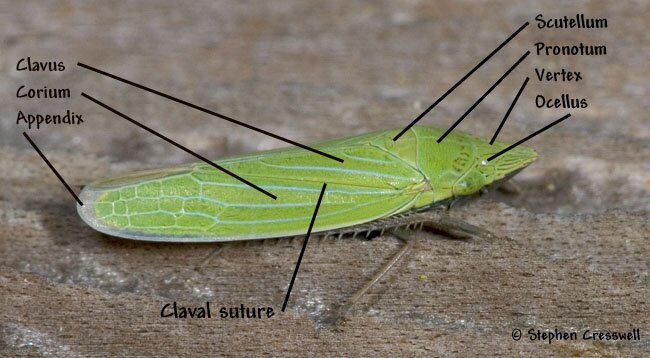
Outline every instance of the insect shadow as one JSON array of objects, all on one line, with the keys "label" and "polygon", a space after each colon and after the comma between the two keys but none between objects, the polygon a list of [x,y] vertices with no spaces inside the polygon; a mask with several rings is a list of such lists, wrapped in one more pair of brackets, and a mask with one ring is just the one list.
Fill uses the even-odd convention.
[{"label": "insect shadow", "polygon": [[[353,309],[373,287],[395,267],[413,249],[415,242],[411,237],[411,231],[420,230],[441,234],[441,238],[469,240],[476,238],[489,241],[498,237],[486,230],[449,216],[447,208],[460,202],[453,202],[423,211],[394,216],[389,218],[343,229],[344,230],[313,234],[315,240],[332,239],[374,240],[382,236],[391,236],[400,241],[402,247],[380,267],[375,274],[352,295],[346,302],[318,319],[337,330],[342,329]],[[190,256],[197,260],[196,269],[200,275],[204,273],[206,265],[227,250],[239,246],[278,244],[286,245],[287,239],[295,243],[291,245],[297,247],[304,241],[304,236],[297,237],[226,243],[208,243],[200,244],[149,242],[121,239],[102,234],[88,228],[79,218],[73,206],[58,204],[46,204],[40,202],[31,204],[40,208],[42,225],[49,231],[55,243],[62,246],[73,244],[83,250],[99,245],[114,253],[139,251],[142,255],[137,256],[146,260],[147,251],[160,256],[167,252],[182,256],[191,252]],[[196,252],[213,250],[204,260],[197,259]]]},{"label": "insect shadow", "polygon": [[[440,208],[423,212],[415,212],[394,216],[365,224],[358,225],[339,230],[312,234],[312,239],[318,243],[332,239],[369,241],[389,235],[399,241],[401,245],[400,249],[389,258],[366,283],[361,286],[346,302],[335,309],[325,312],[317,320],[338,331],[345,326],[347,318],[355,305],[376,285],[413,249],[415,242],[412,231],[424,231],[432,233],[441,234],[443,239],[459,240],[467,241],[475,238],[490,241],[499,237],[489,231],[448,215],[447,211]],[[219,260],[220,255],[227,255],[226,252],[236,246],[247,246],[270,245],[289,242],[303,242],[304,236],[226,243],[220,244],[195,268],[200,272],[204,272],[210,263]]]}]

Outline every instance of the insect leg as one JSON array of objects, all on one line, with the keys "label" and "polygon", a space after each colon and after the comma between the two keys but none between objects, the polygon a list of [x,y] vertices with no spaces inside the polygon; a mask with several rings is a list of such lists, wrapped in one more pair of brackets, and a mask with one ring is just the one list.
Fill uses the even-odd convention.
[{"label": "insect leg", "polygon": [[475,237],[486,239],[490,239],[497,238],[497,236],[489,231],[468,223],[462,220],[445,215],[440,215],[433,218],[424,220],[422,223],[423,227],[424,227],[440,231],[453,238],[464,239]]},{"label": "insect leg", "polygon": [[206,267],[210,260],[218,254],[224,249],[224,245],[220,244],[212,250],[207,256],[195,269],[196,271],[200,271],[204,268]]},{"label": "insect leg", "polygon": [[337,322],[337,326],[344,323],[346,315],[353,305],[355,305],[367,291],[383,277],[413,246],[414,241],[404,237],[396,231],[391,231],[391,234],[399,240],[404,243],[400,251],[395,254],[371,279],[348,300],[345,304],[340,307]]}]

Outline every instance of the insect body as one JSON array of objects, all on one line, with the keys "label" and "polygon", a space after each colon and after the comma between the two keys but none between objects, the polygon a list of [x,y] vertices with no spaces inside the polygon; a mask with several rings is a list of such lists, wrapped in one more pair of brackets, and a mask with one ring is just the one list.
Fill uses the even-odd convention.
[{"label": "insect body", "polygon": [[328,183],[312,232],[330,231],[428,207],[443,201],[467,196],[526,167],[537,158],[537,153],[530,148],[519,146],[488,162],[484,160],[507,147],[508,143],[496,142],[491,146],[486,140],[459,132],[450,134],[440,143],[436,142],[444,130],[415,125],[397,141],[392,141],[399,129],[376,132],[320,143],[312,147],[344,159],[342,164],[296,147],[285,148],[223,159],[214,162],[278,196],[274,200],[204,163],[199,163],[142,171],[92,183],[84,188],[79,197],[86,205],[77,207],[81,218],[93,228],[110,235],[140,240],[190,242],[246,240],[301,235],[305,233],[323,183]]}]

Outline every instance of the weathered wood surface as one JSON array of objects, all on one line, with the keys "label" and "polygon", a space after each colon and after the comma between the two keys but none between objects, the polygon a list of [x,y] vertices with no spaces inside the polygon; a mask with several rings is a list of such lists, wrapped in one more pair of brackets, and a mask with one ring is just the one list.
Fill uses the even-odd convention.
[{"label": "weathered wood surface", "polygon": [[[0,4],[2,95],[0,110],[0,356],[93,356],[307,355],[457,356],[480,355],[644,356],[650,354],[650,223],[650,125],[648,121],[648,51],[646,26],[650,7],[642,2],[585,1],[561,8],[532,2],[392,2],[304,1],[269,3],[231,1],[180,5],[172,2],[142,3],[26,2]],[[15,126],[16,112],[73,111],[84,114],[85,125],[28,131],[63,176],[73,185],[129,170],[193,160],[189,156],[77,95],[82,90],[209,157],[283,146],[275,140],[105,78],[74,65],[79,60],[305,143],[354,133],[403,126],[525,21],[533,21],[535,14],[570,15],[577,12],[609,18],[608,30],[542,31],[530,26],[423,121],[424,125],[450,126],[533,42],[607,44],[607,57],[542,58],[533,55],[464,121],[460,129],[490,137],[525,76],[534,77],[533,66],[583,70],[584,82],[553,85],[532,80],[499,138],[515,141],[567,112],[535,109],[532,95],[570,93],[590,99],[589,109],[573,112],[573,118],[529,143],[542,154],[539,161],[519,175],[522,195],[499,194],[456,211],[456,215],[511,239],[456,241],[431,233],[414,233],[415,247],[348,315],[345,326],[333,330],[336,310],[400,248],[395,238],[310,241],[286,312],[262,321],[161,319],[160,308],[169,301],[194,306],[209,300],[214,307],[246,305],[271,306],[279,312],[302,242],[278,240],[253,245],[230,244],[200,272],[194,269],[215,246],[141,243],[102,236],[83,224],[77,216],[72,199],[20,134],[26,128]],[[566,341],[549,343],[512,340],[514,328],[569,331],[641,329],[641,342]],[[74,97],[68,101],[21,101],[12,95],[20,85],[72,88]],[[65,60],[67,71],[42,75],[15,71],[16,60],[25,57]]]}]

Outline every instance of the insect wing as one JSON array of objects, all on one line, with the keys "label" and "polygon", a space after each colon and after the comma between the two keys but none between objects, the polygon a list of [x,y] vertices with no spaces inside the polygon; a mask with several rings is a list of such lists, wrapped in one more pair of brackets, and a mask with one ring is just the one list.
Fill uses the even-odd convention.
[{"label": "insect wing", "polygon": [[328,142],[314,147],[344,159],[343,164],[298,148],[288,148],[226,159],[217,162],[222,166],[276,195],[276,201],[252,189],[245,184],[203,163],[145,171],[92,184],[81,193],[85,206],[78,209],[82,218],[97,230],[115,236],[154,241],[223,241],[278,237],[305,234],[323,182],[328,184],[313,231],[326,231],[370,221],[406,210],[411,207],[420,194],[419,185],[425,180],[421,173],[390,150],[374,144],[390,133],[382,132]]}]

